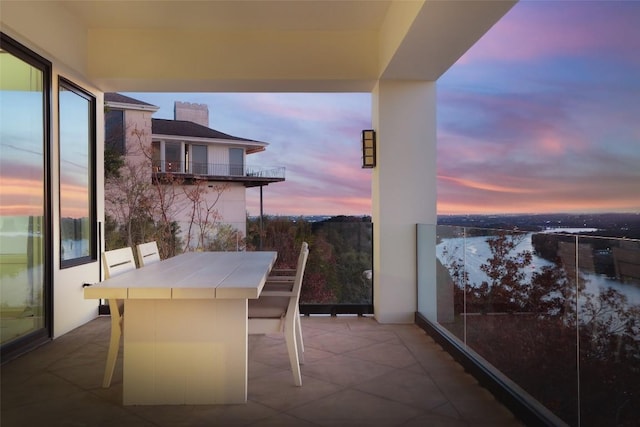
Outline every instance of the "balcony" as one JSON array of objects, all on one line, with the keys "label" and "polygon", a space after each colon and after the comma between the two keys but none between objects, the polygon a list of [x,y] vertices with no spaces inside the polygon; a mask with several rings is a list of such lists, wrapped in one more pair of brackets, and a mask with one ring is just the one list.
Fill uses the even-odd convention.
[{"label": "balcony", "polygon": [[217,163],[176,162],[166,161],[153,161],[153,176],[161,182],[176,178],[189,182],[198,179],[205,179],[209,181],[220,182],[241,182],[247,187],[251,187],[267,185],[274,182],[280,182],[285,180],[285,167],[260,168],[251,166]]},{"label": "balcony", "polygon": [[2,416],[0,423],[3,427],[31,425],[107,425],[130,426],[222,425],[231,426],[337,426],[358,425],[381,426],[462,426],[471,425],[516,426],[521,424],[429,337],[416,325],[382,325],[368,317],[347,316],[341,317],[310,316],[302,318],[306,362],[302,367],[303,387],[294,387],[284,343],[279,336],[249,336],[249,368],[248,401],[247,405],[195,406],[122,406],[122,350],[112,385],[109,389],[100,388],[109,338],[110,318],[100,317],[42,347],[2,366]]},{"label": "balcony", "polygon": [[523,232],[460,227],[420,225],[418,229],[419,277],[435,269],[437,280],[421,280],[418,286],[420,323],[478,378],[492,380],[494,392],[513,397],[515,404],[535,413],[550,425],[603,426],[633,426],[640,417],[640,241],[545,231]]}]

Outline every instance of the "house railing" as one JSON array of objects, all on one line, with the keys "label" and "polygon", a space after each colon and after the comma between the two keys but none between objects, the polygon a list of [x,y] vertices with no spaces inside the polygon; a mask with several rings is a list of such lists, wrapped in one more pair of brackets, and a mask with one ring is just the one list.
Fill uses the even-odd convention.
[{"label": "house railing", "polygon": [[497,395],[510,395],[515,413],[524,408],[537,414],[537,421],[531,424],[586,426],[634,425],[640,417],[640,241],[546,232],[522,232],[446,226],[418,225],[418,323],[423,323],[470,370],[500,389]]},{"label": "house railing", "polygon": [[341,222],[323,221],[311,223],[310,252],[300,300],[300,313],[305,314],[373,314],[373,227],[371,222]]},{"label": "house railing", "polygon": [[[373,313],[373,227],[371,222],[361,221],[307,221],[303,218],[265,218],[262,250],[276,250],[279,254],[275,268],[294,268],[297,258],[299,241],[308,241],[310,253],[305,272],[300,300],[300,313],[305,314],[354,314],[361,315]],[[258,233],[248,236],[249,246],[258,250]],[[249,222],[247,230],[257,229],[256,224]],[[291,236],[296,236],[297,244],[291,243]]]},{"label": "house railing", "polygon": [[178,162],[166,161],[162,162],[154,161],[152,170],[156,173],[166,173],[196,175],[206,176],[243,177],[285,179],[285,167],[274,167],[266,168],[262,167],[248,166],[241,164],[218,163]]},{"label": "house railing", "polygon": [[262,168],[247,166],[245,169],[245,175],[258,178],[285,178],[285,167]]}]

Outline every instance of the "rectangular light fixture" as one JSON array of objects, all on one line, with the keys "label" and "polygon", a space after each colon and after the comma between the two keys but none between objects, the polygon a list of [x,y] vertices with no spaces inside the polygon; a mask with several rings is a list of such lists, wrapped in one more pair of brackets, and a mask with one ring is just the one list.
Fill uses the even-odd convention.
[{"label": "rectangular light fixture", "polygon": [[362,168],[374,168],[376,165],[376,134],[375,130],[369,129],[362,131]]}]

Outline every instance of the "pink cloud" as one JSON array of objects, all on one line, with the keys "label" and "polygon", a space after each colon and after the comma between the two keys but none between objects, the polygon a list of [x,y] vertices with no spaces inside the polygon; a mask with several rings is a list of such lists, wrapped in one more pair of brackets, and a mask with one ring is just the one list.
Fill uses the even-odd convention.
[{"label": "pink cloud", "polygon": [[[321,214],[330,215],[370,215],[371,211],[371,201],[369,197],[352,197],[332,196],[327,193],[303,193],[289,194],[285,196],[280,196],[270,193],[268,187],[264,191],[264,209],[266,214],[273,215],[317,215]],[[259,214],[259,201],[258,197],[251,197],[248,192],[247,199],[247,209],[250,215],[255,215]]]},{"label": "pink cloud", "polygon": [[534,189],[529,189],[517,186],[509,186],[502,184],[497,184],[475,180],[438,175],[439,180],[447,181],[453,183],[458,186],[470,189],[487,191],[487,192],[510,193],[515,193],[520,194],[527,193],[527,194],[540,192],[540,190]]},{"label": "pink cloud", "polygon": [[0,214],[8,216],[20,215],[24,216],[31,215],[37,216],[43,214],[43,209],[42,202],[44,195],[42,186],[42,182],[36,179],[7,176],[3,174],[2,179],[2,186],[0,186],[0,200],[2,200],[2,205],[0,205]]},{"label": "pink cloud", "polygon": [[[638,212],[638,200],[640,200],[640,189],[637,185],[637,176],[630,175],[626,180],[612,173],[608,176],[600,174],[589,178],[582,175],[573,176],[564,172],[557,171],[546,176],[522,176],[509,172],[502,174],[494,172],[481,175],[482,179],[470,178],[454,178],[440,174],[438,184],[438,214],[462,214],[477,213],[481,214],[571,212]],[[589,168],[578,169],[588,177]]]},{"label": "pink cloud", "polygon": [[342,106],[333,99],[327,94],[291,94],[269,93],[258,93],[256,94],[244,94],[240,99],[245,109],[263,114],[267,113],[272,116],[282,117],[288,120],[297,120],[307,122],[337,122],[345,120],[345,115],[349,115],[354,114],[349,110],[348,105]]}]

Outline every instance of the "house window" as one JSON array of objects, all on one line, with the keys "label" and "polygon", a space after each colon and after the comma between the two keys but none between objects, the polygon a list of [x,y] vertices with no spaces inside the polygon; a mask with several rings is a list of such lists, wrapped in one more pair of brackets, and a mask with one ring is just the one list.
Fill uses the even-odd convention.
[{"label": "house window", "polygon": [[105,148],[113,151],[118,154],[122,155],[126,154],[125,134],[124,111],[122,110],[114,110],[110,109],[105,112]]},{"label": "house window", "polygon": [[180,173],[182,172],[181,147],[181,143],[169,142],[165,142],[165,172],[169,172]]},{"label": "house window", "polygon": [[50,113],[51,63],[4,34],[0,33],[0,207],[0,278],[0,315],[2,326],[0,337],[0,354],[4,362],[27,348],[49,339],[51,335],[52,302],[51,298],[52,284],[50,163]]},{"label": "house window", "polygon": [[229,148],[229,161],[230,175],[235,176],[244,176],[244,150],[240,148]]},{"label": "house window", "polygon": [[191,145],[191,166],[193,174],[204,175],[208,175],[207,147],[208,146],[202,145]]},{"label": "house window", "polygon": [[61,268],[82,264],[96,260],[96,240],[95,173],[95,122],[96,102],[94,97],[68,80],[59,78],[59,158],[60,180],[60,252]]}]

